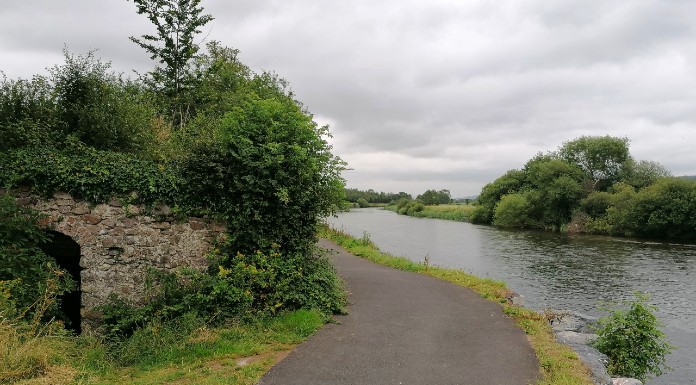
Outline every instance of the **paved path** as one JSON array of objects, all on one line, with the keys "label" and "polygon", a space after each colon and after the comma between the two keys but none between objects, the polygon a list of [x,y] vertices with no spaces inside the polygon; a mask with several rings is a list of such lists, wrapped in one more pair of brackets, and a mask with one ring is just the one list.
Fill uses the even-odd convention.
[{"label": "paved path", "polygon": [[335,244],[322,239],[320,245],[334,251],[335,266],[346,282],[350,293],[348,315],[337,317],[338,324],[328,324],[270,370],[257,385],[381,385],[385,384],[436,385],[527,385],[534,381],[538,373],[537,361],[524,333],[502,314],[500,306],[484,299],[470,290],[426,276],[387,268],[351,255]]}]

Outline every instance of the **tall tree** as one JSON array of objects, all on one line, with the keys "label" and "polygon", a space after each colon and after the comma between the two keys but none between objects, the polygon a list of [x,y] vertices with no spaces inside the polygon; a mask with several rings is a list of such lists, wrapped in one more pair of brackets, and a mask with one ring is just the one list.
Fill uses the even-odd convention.
[{"label": "tall tree", "polygon": [[596,137],[588,136],[584,136],[573,140],[566,142],[559,148],[558,155],[564,160],[568,162],[577,164],[589,177],[592,181],[592,189],[604,190],[617,181],[622,168],[629,157],[629,152],[628,139],[608,136]]},{"label": "tall tree", "polygon": [[136,5],[138,14],[145,14],[154,25],[157,31],[155,35],[145,34],[140,39],[130,36],[131,40],[150,53],[151,59],[159,61],[164,67],[158,67],[151,73],[156,86],[160,87],[172,101],[172,112],[174,123],[182,126],[190,114],[186,101],[182,99],[182,95],[190,80],[189,61],[198,53],[199,47],[194,41],[195,35],[201,32],[200,28],[212,20],[212,15],[202,14],[203,8],[199,6],[201,0],[132,0]]}]

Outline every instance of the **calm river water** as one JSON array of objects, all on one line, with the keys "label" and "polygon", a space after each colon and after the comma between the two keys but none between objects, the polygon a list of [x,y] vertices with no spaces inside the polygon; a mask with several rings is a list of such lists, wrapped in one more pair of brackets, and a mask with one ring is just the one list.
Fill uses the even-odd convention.
[{"label": "calm river water", "polygon": [[356,209],[327,220],[332,227],[343,230],[360,238],[365,231],[383,251],[421,262],[427,254],[432,264],[462,269],[475,275],[505,281],[512,290],[525,296],[527,306],[534,309],[569,309],[597,316],[604,315],[598,308],[603,301],[618,301],[631,298],[634,291],[650,293],[652,303],[659,307],[658,315],[672,344],[679,348],[668,358],[668,364],[675,370],[648,382],[648,384],[671,385],[695,384],[696,373],[696,245],[661,243],[592,236],[577,236],[531,231],[508,231],[461,222],[409,217],[378,209]]}]

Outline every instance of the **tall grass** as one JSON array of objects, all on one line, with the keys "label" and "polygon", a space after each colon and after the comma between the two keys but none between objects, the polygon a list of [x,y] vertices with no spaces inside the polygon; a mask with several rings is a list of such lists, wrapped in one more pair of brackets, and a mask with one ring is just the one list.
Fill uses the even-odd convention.
[{"label": "tall grass", "polygon": [[118,341],[107,341],[94,336],[75,336],[66,331],[61,322],[41,321],[42,312],[56,299],[53,291],[47,290],[45,296],[34,305],[36,309],[34,319],[25,321],[13,307],[4,282],[0,281],[0,384],[35,385],[66,385],[70,384],[93,385],[185,383],[206,384],[253,384],[287,351],[313,333],[323,325],[326,316],[318,310],[298,310],[248,322],[210,328],[196,315],[188,314],[167,322],[150,324],[140,329],[129,338]]},{"label": "tall grass", "polygon": [[477,277],[460,270],[434,267],[427,263],[418,263],[402,257],[397,257],[381,251],[370,240],[368,235],[364,235],[360,240],[344,232],[324,226],[320,230],[319,235],[324,238],[332,240],[353,254],[377,263],[401,270],[410,271],[428,275],[465,287],[471,288],[483,297],[501,304],[503,313],[515,320],[518,326],[526,333],[531,344],[534,349],[540,364],[540,377],[536,385],[592,385],[589,369],[581,362],[576,353],[567,346],[556,341],[555,336],[546,317],[540,313],[511,304],[510,298],[513,293],[501,282],[484,278]]}]

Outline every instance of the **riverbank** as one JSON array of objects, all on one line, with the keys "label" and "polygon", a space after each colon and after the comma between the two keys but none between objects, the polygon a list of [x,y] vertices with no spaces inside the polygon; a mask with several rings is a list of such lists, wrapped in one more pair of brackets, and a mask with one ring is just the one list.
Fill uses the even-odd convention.
[{"label": "riverbank", "polygon": [[448,269],[432,266],[426,258],[422,263],[417,263],[402,257],[397,257],[380,251],[378,247],[372,243],[368,235],[359,240],[345,233],[325,226],[320,230],[320,236],[332,240],[353,254],[377,263],[397,269],[428,275],[453,283],[457,285],[470,288],[484,297],[501,305],[505,314],[515,320],[517,324],[527,335],[534,349],[540,363],[540,378],[536,385],[550,385],[554,384],[575,385],[593,385],[588,368],[579,359],[576,353],[567,346],[557,342],[547,319],[544,315],[518,306],[512,305],[510,299],[513,293],[501,282],[484,278],[479,278],[456,269]]},{"label": "riverbank", "polygon": [[470,222],[471,213],[474,211],[476,206],[469,204],[445,204],[441,205],[422,205],[418,208],[414,210],[402,210],[396,205],[391,205],[385,206],[385,209],[404,215],[427,218],[451,220],[465,222]]}]

